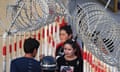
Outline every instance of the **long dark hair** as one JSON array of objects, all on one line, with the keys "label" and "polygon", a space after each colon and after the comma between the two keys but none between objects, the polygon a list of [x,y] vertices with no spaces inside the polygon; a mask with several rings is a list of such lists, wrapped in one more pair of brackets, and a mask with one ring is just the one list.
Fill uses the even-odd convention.
[{"label": "long dark hair", "polygon": [[76,39],[77,41],[77,37],[73,38],[75,39],[68,39],[65,43],[64,41],[64,46],[66,44],[70,44],[75,51],[76,49],[75,55],[79,57],[82,57],[80,49],[80,47],[77,42]]}]

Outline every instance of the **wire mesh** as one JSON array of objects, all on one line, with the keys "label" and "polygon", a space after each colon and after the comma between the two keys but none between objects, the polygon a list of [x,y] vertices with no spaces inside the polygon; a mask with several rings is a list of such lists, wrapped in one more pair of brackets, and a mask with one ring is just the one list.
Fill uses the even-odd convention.
[{"label": "wire mesh", "polygon": [[120,49],[119,50],[120,44],[119,31],[116,29],[120,29],[116,26],[118,26],[118,23],[114,20],[105,12],[104,8],[95,3],[89,2],[87,3],[85,3],[81,5],[77,5],[76,12],[76,16],[73,18],[75,18],[74,21],[76,25],[76,30],[79,37],[82,38],[85,44],[85,45],[89,50],[90,51],[99,59],[110,65],[118,67],[119,70],[120,61],[119,57]]},{"label": "wire mesh", "polygon": [[[8,5],[7,10],[7,17],[10,23],[11,23],[9,28],[8,31],[8,32],[13,33],[19,32],[22,31],[31,31],[36,30],[46,25],[54,22],[56,17],[59,16],[64,15],[62,11],[61,13],[61,9],[62,10],[60,5],[58,5],[60,4],[54,1],[56,0],[18,0],[15,5]],[[57,11],[58,9],[59,11]]]}]

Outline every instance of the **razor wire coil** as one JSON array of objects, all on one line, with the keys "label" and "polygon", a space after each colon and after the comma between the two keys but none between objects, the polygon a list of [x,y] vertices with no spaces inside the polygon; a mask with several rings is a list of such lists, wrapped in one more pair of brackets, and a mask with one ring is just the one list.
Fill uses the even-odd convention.
[{"label": "razor wire coil", "polygon": [[87,3],[80,5],[78,5],[76,9],[76,15],[74,21],[75,23],[76,21],[76,29],[77,33],[83,40],[86,46],[89,50],[90,51],[98,58],[108,64],[114,66],[118,67],[119,70],[119,54],[120,50],[119,48],[120,44],[118,43],[120,43],[120,39],[118,35],[119,33],[120,32],[116,30],[118,25],[118,23],[109,16],[102,7],[97,4],[93,3],[89,2],[91,3]]}]

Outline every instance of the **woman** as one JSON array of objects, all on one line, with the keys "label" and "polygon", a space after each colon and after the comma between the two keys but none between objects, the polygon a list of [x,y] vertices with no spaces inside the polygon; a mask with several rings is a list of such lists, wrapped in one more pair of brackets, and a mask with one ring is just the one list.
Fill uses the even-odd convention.
[{"label": "woman", "polygon": [[60,32],[59,37],[60,35],[60,40],[61,42],[57,45],[55,55],[56,57],[60,57],[60,56],[64,55],[63,52],[63,43],[67,40],[72,38],[72,30],[70,26],[68,25],[64,25],[66,26],[62,26],[60,29]]},{"label": "woman", "polygon": [[64,51],[63,49],[64,53],[65,54],[57,59],[58,72],[83,72],[83,61],[82,57],[78,57],[77,55],[79,51],[78,45],[77,44],[75,40],[70,39],[68,40],[64,43],[63,47]]},{"label": "woman", "polygon": [[[64,55],[63,50],[63,44],[66,40],[71,39],[72,39],[73,35],[72,36],[73,33],[70,25],[66,25],[60,28],[60,38],[61,42],[57,45],[55,55],[57,60],[58,56],[59,57]],[[80,57],[83,55],[80,53],[81,52],[80,48],[81,49],[79,45],[79,52],[77,55]]]}]

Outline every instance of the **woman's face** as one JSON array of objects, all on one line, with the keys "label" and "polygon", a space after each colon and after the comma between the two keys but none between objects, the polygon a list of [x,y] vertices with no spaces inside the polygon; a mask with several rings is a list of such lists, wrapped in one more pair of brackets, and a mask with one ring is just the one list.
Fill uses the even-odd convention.
[{"label": "woman's face", "polygon": [[64,30],[60,30],[60,39],[62,43],[71,38],[71,35],[68,35],[66,31]]},{"label": "woman's face", "polygon": [[75,53],[75,51],[70,44],[65,44],[64,47],[64,54],[67,56],[73,56]]}]

